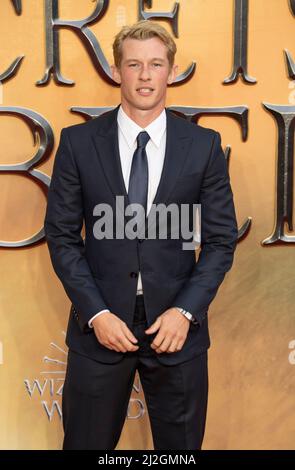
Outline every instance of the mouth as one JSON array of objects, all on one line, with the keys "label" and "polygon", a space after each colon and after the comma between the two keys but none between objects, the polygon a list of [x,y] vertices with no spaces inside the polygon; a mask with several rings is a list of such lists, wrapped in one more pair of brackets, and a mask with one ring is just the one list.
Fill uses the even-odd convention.
[{"label": "mouth", "polygon": [[140,87],[139,89],[138,87],[136,91],[142,96],[149,96],[153,93],[154,89],[150,87]]}]

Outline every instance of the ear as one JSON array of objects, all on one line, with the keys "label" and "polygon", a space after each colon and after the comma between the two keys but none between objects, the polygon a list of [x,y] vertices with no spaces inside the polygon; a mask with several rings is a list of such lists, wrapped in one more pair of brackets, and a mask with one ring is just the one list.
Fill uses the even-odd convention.
[{"label": "ear", "polygon": [[168,83],[169,85],[173,83],[177,75],[178,67],[178,65],[173,65],[169,73],[167,81],[167,85]]},{"label": "ear", "polygon": [[121,84],[121,77],[119,69],[118,69],[114,64],[110,66],[111,70],[112,77],[115,82],[119,84]]}]

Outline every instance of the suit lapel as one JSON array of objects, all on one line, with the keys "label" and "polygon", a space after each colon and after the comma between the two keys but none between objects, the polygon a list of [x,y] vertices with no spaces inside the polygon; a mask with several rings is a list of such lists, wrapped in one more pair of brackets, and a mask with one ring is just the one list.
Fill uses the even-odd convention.
[{"label": "suit lapel", "polygon": [[167,121],[167,130],[166,145],[164,161],[161,177],[153,203],[164,203],[168,198],[176,182],[178,176],[184,164],[191,139],[183,124],[183,122],[170,111],[166,109]]},{"label": "suit lapel", "polygon": [[99,158],[107,181],[114,196],[114,198],[119,195],[124,196],[124,212],[126,206],[128,203],[128,197],[125,186],[120,159],[118,137],[117,112],[118,114],[119,104],[115,109],[109,112],[104,118],[103,123],[98,117],[98,123],[102,124],[98,128],[97,133],[92,136],[97,154]]},{"label": "suit lapel", "polygon": [[[192,139],[183,121],[178,117],[176,117],[174,113],[166,108],[167,124],[166,147],[163,168],[159,184],[152,204],[166,203],[169,197],[177,183],[177,179],[184,165]],[[147,237],[147,228],[149,223],[153,226],[153,223],[149,222],[149,214],[148,215],[145,233]]]}]

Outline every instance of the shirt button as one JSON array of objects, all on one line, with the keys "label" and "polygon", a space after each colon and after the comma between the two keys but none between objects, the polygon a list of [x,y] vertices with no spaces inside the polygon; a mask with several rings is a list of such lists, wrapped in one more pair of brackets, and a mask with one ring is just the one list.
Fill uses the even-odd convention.
[{"label": "shirt button", "polygon": [[137,278],[138,276],[139,275],[135,272],[131,272],[130,275],[131,278]]}]

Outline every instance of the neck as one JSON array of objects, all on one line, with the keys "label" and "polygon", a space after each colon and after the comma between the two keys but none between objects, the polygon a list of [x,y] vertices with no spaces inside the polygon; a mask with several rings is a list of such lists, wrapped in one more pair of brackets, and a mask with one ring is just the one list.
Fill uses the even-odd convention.
[{"label": "neck", "polygon": [[163,104],[160,106],[154,109],[146,110],[139,109],[129,106],[128,103],[127,103],[122,100],[121,104],[122,108],[129,118],[133,120],[136,124],[142,128],[145,128],[159,116],[162,112],[165,107]]}]

